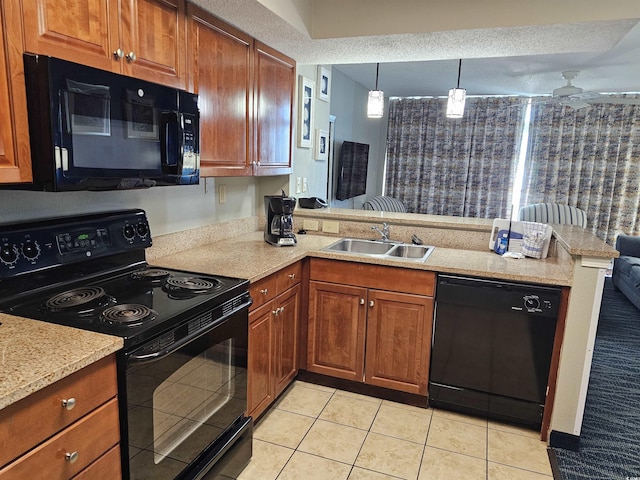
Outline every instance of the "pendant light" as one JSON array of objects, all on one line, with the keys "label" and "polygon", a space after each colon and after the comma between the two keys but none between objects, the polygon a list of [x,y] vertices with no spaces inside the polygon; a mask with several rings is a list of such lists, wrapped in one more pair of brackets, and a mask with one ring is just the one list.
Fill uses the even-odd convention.
[{"label": "pendant light", "polygon": [[446,118],[463,118],[466,96],[466,89],[460,88],[461,65],[462,61],[460,58],[459,65],[457,87],[449,90],[446,114]]},{"label": "pendant light", "polygon": [[377,62],[376,75],[375,90],[371,90],[368,95],[367,112],[367,116],[370,118],[380,118],[383,116],[384,106],[384,95],[382,90],[378,90],[379,64]]}]

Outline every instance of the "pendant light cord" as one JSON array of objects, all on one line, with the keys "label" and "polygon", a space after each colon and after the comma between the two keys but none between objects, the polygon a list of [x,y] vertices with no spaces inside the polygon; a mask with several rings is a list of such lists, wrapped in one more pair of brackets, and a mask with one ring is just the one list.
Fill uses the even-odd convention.
[{"label": "pendant light cord", "polygon": [[379,63],[377,63],[376,74],[375,90],[378,91],[378,85],[379,67]]},{"label": "pendant light cord", "polygon": [[459,63],[459,68],[458,72],[457,87],[455,88],[459,89],[460,85],[461,69],[462,58],[461,60],[460,58]]}]

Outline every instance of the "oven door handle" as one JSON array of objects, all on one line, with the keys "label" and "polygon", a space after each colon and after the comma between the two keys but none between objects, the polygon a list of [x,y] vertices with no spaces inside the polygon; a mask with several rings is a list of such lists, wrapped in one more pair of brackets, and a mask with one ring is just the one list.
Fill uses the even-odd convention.
[{"label": "oven door handle", "polygon": [[232,316],[244,309],[248,310],[249,306],[253,303],[250,301],[233,310],[215,321],[211,324],[197,331],[190,335],[184,337],[161,350],[149,353],[141,354],[135,354],[135,351],[129,354],[127,358],[129,363],[137,363],[137,364],[155,361],[163,358],[173,353],[189,343],[199,338],[213,329],[218,327]]}]

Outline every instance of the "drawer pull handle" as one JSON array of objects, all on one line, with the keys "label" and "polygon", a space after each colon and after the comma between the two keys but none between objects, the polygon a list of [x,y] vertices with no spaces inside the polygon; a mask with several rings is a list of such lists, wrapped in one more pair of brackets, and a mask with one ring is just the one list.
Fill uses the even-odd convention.
[{"label": "drawer pull handle", "polygon": [[289,274],[288,277],[293,280],[295,279],[296,275],[294,274]]},{"label": "drawer pull handle", "polygon": [[72,464],[76,462],[78,460],[79,454],[77,451],[76,451],[69,453],[67,452],[65,455],[65,460]]},{"label": "drawer pull handle", "polygon": [[63,407],[67,410],[72,410],[76,405],[76,399],[72,397],[72,398],[67,399],[63,399],[62,402],[61,401]]},{"label": "drawer pull handle", "polygon": [[260,292],[261,294],[266,295],[268,294],[268,290],[266,287],[265,289],[261,289]]}]

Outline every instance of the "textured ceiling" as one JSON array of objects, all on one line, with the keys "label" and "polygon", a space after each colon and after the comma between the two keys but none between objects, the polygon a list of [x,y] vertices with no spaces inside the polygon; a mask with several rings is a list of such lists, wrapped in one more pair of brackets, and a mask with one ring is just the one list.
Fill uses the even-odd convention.
[{"label": "textured ceiling", "polygon": [[[451,25],[459,26],[461,21],[447,16],[451,10],[438,10],[435,5],[446,6],[441,0],[433,1],[433,13],[421,33],[411,17],[416,14],[416,4],[423,8],[428,2],[414,0],[396,0],[390,3],[378,0],[268,0],[194,0],[195,3],[267,44],[294,58],[298,63],[331,65],[367,88],[373,88],[375,81],[375,62],[381,62],[379,84],[386,96],[444,95],[456,83],[458,58],[462,58],[461,87],[467,88],[468,94],[547,94],[564,83],[560,75],[561,70],[581,70],[580,74],[574,83],[586,90],[604,92],[640,92],[640,0],[612,0],[608,2],[585,0],[560,0],[564,9],[549,9],[549,0],[523,3],[530,9],[539,4],[539,11],[495,13],[495,25],[491,25],[491,16],[476,14],[463,19],[467,28],[454,30]],[[402,32],[402,23],[384,22],[393,33],[354,36],[348,25],[358,24],[358,34],[375,28],[376,22],[362,20],[362,24],[352,19],[354,5],[378,4],[381,14],[363,12],[363,19],[384,20],[383,5],[407,6],[413,1],[415,7],[403,13],[397,8],[388,12],[389,20],[406,18],[407,32]],[[333,23],[327,28],[313,27],[314,16]],[[499,6],[506,0],[474,1],[473,5]],[[327,2],[331,4],[330,16],[318,10]],[[464,3],[471,0],[458,0],[455,11],[464,12]],[[344,24],[340,23],[340,4],[345,7]],[[333,36],[329,38],[312,38],[311,31],[321,31],[321,37]],[[526,24],[527,18],[531,18],[536,24]]]}]

